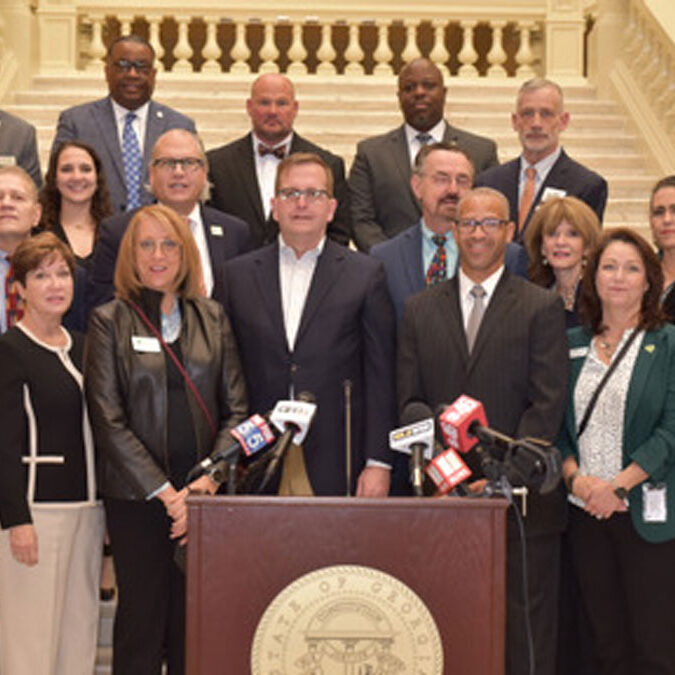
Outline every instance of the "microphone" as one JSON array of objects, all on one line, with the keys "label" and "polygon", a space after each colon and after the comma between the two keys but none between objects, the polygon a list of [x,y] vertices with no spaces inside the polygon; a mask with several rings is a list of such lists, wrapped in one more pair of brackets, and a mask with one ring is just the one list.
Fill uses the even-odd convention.
[{"label": "microphone", "polygon": [[410,402],[404,409],[401,416],[401,421],[406,425],[389,432],[389,444],[391,449],[411,456],[410,464],[411,480],[416,496],[423,496],[423,459],[431,460],[434,453],[434,420],[433,413],[427,405],[421,402]]},{"label": "microphone", "polygon": [[433,458],[426,468],[426,473],[432,480],[441,494],[446,494],[456,487],[469,477],[471,476],[472,472],[457,453],[454,449],[449,449]]},{"label": "microphone", "polygon": [[186,484],[191,482],[202,473],[216,471],[216,465],[227,464],[239,458],[242,453],[248,457],[258,452],[273,442],[276,436],[264,417],[258,414],[254,414],[229,431],[236,442],[227,447],[213,453],[200,462],[191,469],[186,479]]},{"label": "microphone", "polygon": [[301,444],[306,436],[317,409],[314,395],[308,392],[301,392],[296,400],[285,400],[277,402],[270,416],[270,421],[281,434],[274,448],[271,452],[271,458],[266,468],[265,474],[257,492],[260,492],[265,488],[275,471],[279,463],[292,443]]}]

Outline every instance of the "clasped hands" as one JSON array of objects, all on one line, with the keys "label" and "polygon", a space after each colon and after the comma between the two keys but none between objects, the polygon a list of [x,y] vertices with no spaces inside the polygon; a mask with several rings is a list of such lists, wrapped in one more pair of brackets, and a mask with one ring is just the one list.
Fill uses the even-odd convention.
[{"label": "clasped hands", "polygon": [[580,475],[574,480],[573,487],[573,494],[583,500],[585,511],[591,515],[599,519],[607,519],[616,512],[626,512],[628,508],[624,500],[620,499],[614,492],[614,487],[611,482],[592,476]]}]

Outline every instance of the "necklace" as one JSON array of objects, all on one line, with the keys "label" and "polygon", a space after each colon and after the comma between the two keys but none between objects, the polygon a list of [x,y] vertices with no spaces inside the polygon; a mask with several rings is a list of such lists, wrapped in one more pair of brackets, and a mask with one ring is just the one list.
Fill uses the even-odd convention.
[{"label": "necklace", "polygon": [[564,288],[558,284],[556,285],[558,294],[563,301],[565,310],[569,311],[573,310],[576,298],[577,288],[579,284],[581,276],[579,275],[576,279],[573,285],[569,288]]}]

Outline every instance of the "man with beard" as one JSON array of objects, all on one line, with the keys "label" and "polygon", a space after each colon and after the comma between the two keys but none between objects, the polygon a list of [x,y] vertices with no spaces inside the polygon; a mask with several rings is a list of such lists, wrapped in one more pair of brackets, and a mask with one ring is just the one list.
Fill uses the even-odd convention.
[{"label": "man with beard", "polygon": [[369,251],[372,246],[394,236],[419,220],[421,213],[418,202],[410,187],[410,179],[413,162],[421,147],[430,143],[445,141],[463,150],[468,156],[478,172],[497,164],[496,144],[491,140],[451,126],[444,118],[444,109],[447,91],[440,71],[430,60],[420,57],[403,66],[398,79],[398,101],[405,120],[403,125],[382,135],[359,142],[349,178],[354,239],[359,249]]},{"label": "man with beard", "polygon": [[[474,177],[474,168],[468,154],[445,141],[426,145],[417,154],[410,183],[413,192],[421,208],[422,216],[416,225],[406,229],[393,238],[375,245],[370,253],[384,264],[388,286],[398,319],[402,317],[403,305],[406,298],[455,275],[458,258],[458,251],[451,229],[457,217],[457,207],[459,200],[472,188]],[[525,252],[521,246],[509,243],[506,248],[505,265],[511,272],[522,276],[526,276],[527,260]]]},{"label": "man with beard", "polygon": [[563,92],[557,84],[549,80],[536,78],[525,82],[520,88],[516,103],[516,110],[512,115],[513,129],[518,133],[522,149],[522,155],[507,163],[478,173],[475,186],[487,186],[498,190],[508,198],[510,210],[510,218],[516,225],[515,240],[521,241],[525,229],[538,205],[551,197],[576,196],[592,208],[602,222],[608,191],[605,179],[569,157],[559,143],[559,134],[567,128],[570,114],[564,110]]}]

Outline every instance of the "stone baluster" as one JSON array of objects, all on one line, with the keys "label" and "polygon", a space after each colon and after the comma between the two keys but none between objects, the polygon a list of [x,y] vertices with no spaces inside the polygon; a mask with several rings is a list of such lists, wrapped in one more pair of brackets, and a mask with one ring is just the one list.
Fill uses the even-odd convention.
[{"label": "stone baluster", "polygon": [[289,63],[287,71],[289,75],[307,74],[307,67],[304,61],[307,57],[307,51],[304,46],[302,37],[304,24],[302,19],[294,19],[292,26],[292,40],[288,52]]},{"label": "stone baluster", "polygon": [[333,62],[336,57],[336,52],[332,44],[332,27],[330,19],[321,24],[321,40],[320,45],[317,51],[317,58],[319,62],[317,69],[317,73],[324,75],[331,75],[336,73],[336,68]]},{"label": "stone baluster", "polygon": [[120,23],[120,35],[131,35],[131,28],[133,20],[133,15],[127,14],[119,13],[117,17]]},{"label": "stone baluster", "polygon": [[359,28],[360,26],[358,22],[351,22],[349,25],[349,41],[344,55],[347,62],[345,69],[345,75],[364,75],[364,69],[361,62],[364,57],[364,53],[360,45],[359,38]]},{"label": "stone baluster", "polygon": [[406,20],[404,24],[406,28],[406,44],[401,54],[401,57],[404,63],[409,63],[415,59],[420,57],[421,53],[417,44],[417,29],[418,21]]},{"label": "stone baluster", "polygon": [[492,44],[487,56],[487,60],[490,65],[487,71],[487,76],[491,78],[506,78],[507,74],[503,65],[507,57],[502,45],[503,33],[503,29],[506,24],[505,20],[492,20]]},{"label": "stone baluster", "polygon": [[189,60],[193,55],[193,51],[188,38],[188,30],[191,17],[187,15],[176,14],[175,18],[178,25],[178,39],[173,53],[176,60],[173,65],[172,72],[179,73],[185,73],[192,72],[192,66]]},{"label": "stone baluster", "polygon": [[517,65],[516,76],[526,80],[534,77],[535,73],[531,65],[534,60],[531,44],[531,34],[537,25],[533,22],[527,22],[526,21],[518,23],[519,37],[519,47],[515,57]]},{"label": "stone baluster", "polygon": [[444,77],[449,77],[450,74],[446,64],[450,56],[445,44],[445,32],[446,24],[445,20],[433,20],[432,24],[434,31],[434,43],[429,55],[430,60],[437,65]]},{"label": "stone baluster", "polygon": [[259,69],[259,73],[274,73],[280,71],[276,62],[279,56],[279,51],[276,46],[275,41],[275,23],[272,19],[264,22],[264,39],[259,54],[261,61]]},{"label": "stone baluster", "polygon": [[389,24],[388,20],[377,20],[375,24],[377,28],[377,43],[376,48],[372,54],[376,64],[374,68],[373,74],[379,76],[389,76],[393,74],[393,70],[390,63],[393,58],[393,53],[389,45],[388,36],[388,30]]},{"label": "stone baluster", "polygon": [[662,89],[657,95],[656,103],[657,107],[662,114],[666,114],[675,107],[675,52],[671,51],[670,56],[664,60],[665,83]]},{"label": "stone baluster", "polygon": [[219,20],[217,16],[213,15],[208,15],[203,17],[206,25],[206,40],[202,52],[202,54],[205,60],[202,65],[201,70],[202,73],[216,74],[221,72],[221,68],[219,60],[223,52],[218,45],[217,36],[217,31]]},{"label": "stone baluster", "polygon": [[105,15],[101,14],[90,14],[88,18],[92,26],[92,36],[88,51],[88,55],[89,59],[86,65],[85,70],[89,72],[95,72],[100,73],[102,62],[106,54],[106,49],[102,37],[102,30],[105,19]]},{"label": "stone baluster", "polygon": [[624,31],[625,46],[623,50],[627,57],[626,61],[627,65],[637,54],[640,47],[641,35],[640,24],[635,6],[631,4],[629,18]]},{"label": "stone baluster", "polygon": [[161,60],[165,53],[165,51],[161,43],[160,32],[160,27],[162,19],[161,15],[152,14],[147,17],[149,25],[149,42],[155,52],[155,66],[159,72],[163,72],[165,68],[163,61]]},{"label": "stone baluster", "polygon": [[458,59],[461,65],[458,71],[459,77],[478,77],[478,72],[476,68],[473,64],[477,61],[478,55],[473,45],[473,32],[476,22],[471,20],[461,22],[461,26],[463,31],[463,42],[462,47],[458,55]]},{"label": "stone baluster", "polygon": [[251,53],[246,42],[245,36],[247,24],[245,20],[241,20],[236,23],[235,30],[235,41],[231,50],[231,57],[233,62],[229,71],[234,74],[245,74],[250,73],[250,67],[247,61]]}]

